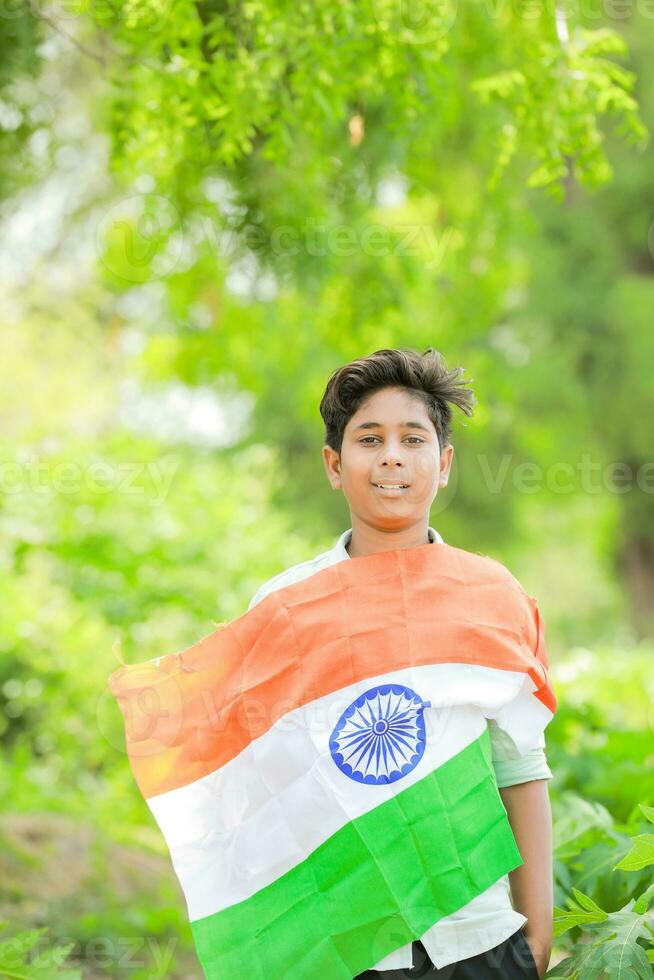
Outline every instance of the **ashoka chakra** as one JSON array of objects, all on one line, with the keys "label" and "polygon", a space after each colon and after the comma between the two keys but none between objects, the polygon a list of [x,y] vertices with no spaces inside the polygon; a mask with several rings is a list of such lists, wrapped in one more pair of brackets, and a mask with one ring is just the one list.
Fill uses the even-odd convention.
[{"label": "ashoka chakra", "polygon": [[346,775],[357,782],[368,784],[383,784],[393,782],[405,776],[415,768],[424,754],[426,742],[423,709],[429,706],[414,690],[399,684],[386,684],[369,689],[360,696],[344,711],[333,730],[329,744],[331,755],[339,769]]}]

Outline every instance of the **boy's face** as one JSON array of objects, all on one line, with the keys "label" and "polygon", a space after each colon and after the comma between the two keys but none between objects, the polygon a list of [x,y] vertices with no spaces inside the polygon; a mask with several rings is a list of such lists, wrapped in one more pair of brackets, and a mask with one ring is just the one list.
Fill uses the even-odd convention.
[{"label": "boy's face", "polygon": [[[328,477],[333,488],[343,490],[352,514],[368,524],[388,529],[398,528],[415,523],[428,514],[439,487],[447,485],[453,454],[451,443],[441,450],[435,428],[421,399],[403,389],[389,387],[374,392],[349,420],[345,428],[340,456],[330,446],[323,446],[323,457]],[[403,484],[401,489],[382,488],[375,484]]]}]

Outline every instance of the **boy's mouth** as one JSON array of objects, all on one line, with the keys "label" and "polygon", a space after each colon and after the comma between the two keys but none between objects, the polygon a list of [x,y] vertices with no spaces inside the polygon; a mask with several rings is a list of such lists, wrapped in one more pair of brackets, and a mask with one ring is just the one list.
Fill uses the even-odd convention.
[{"label": "boy's mouth", "polygon": [[396,483],[379,483],[373,482],[372,485],[382,490],[394,490],[398,491],[400,490],[407,489],[409,485],[400,482]]}]

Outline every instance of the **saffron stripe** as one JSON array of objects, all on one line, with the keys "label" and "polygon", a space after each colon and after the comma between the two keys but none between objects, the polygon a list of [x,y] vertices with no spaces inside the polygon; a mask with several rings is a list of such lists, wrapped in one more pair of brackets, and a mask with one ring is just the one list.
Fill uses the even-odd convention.
[{"label": "saffron stripe", "polygon": [[124,714],[129,758],[137,784],[146,798],[189,784],[219,769],[289,712],[320,697],[379,674],[430,664],[456,664],[525,675],[522,723],[545,725],[555,712],[556,700],[550,683],[543,631],[536,606],[500,563],[445,545],[427,545],[342,561],[266,597],[250,611],[181,652],[119,669],[111,675],[108,682]]}]

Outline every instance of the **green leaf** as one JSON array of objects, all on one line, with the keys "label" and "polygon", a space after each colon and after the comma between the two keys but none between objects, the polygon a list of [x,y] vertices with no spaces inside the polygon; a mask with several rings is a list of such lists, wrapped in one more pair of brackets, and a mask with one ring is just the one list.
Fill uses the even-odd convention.
[{"label": "green leaf", "polygon": [[602,918],[607,914],[588,896],[574,887],[572,890],[577,901],[582,907],[591,912],[598,913]]},{"label": "green leaf", "polygon": [[654,835],[650,834],[643,834],[632,838],[633,844],[632,848],[628,853],[615,867],[615,869],[630,870],[639,870],[650,865],[654,864]]},{"label": "green leaf", "polygon": [[643,804],[639,804],[640,808],[643,812],[645,816],[650,822],[654,823],[654,807],[647,806]]},{"label": "green leaf", "polygon": [[639,897],[635,902],[634,909],[638,914],[643,914],[649,907],[650,898],[654,897],[654,881]]},{"label": "green leaf", "polygon": [[596,980],[600,977],[615,980],[651,980],[652,974],[649,955],[637,940],[645,939],[651,942],[650,925],[654,915],[650,912],[641,915],[635,911],[633,899],[622,910],[605,916],[603,921],[592,926],[594,942],[578,944],[573,954],[556,965],[556,976],[574,978],[578,980]]},{"label": "green leaf", "polygon": [[605,921],[608,917],[608,913],[603,910],[588,896],[573,887],[573,893],[576,899],[568,898],[569,911],[555,906],[554,911],[554,922],[553,931],[555,936],[561,935],[569,929],[578,926]]}]

